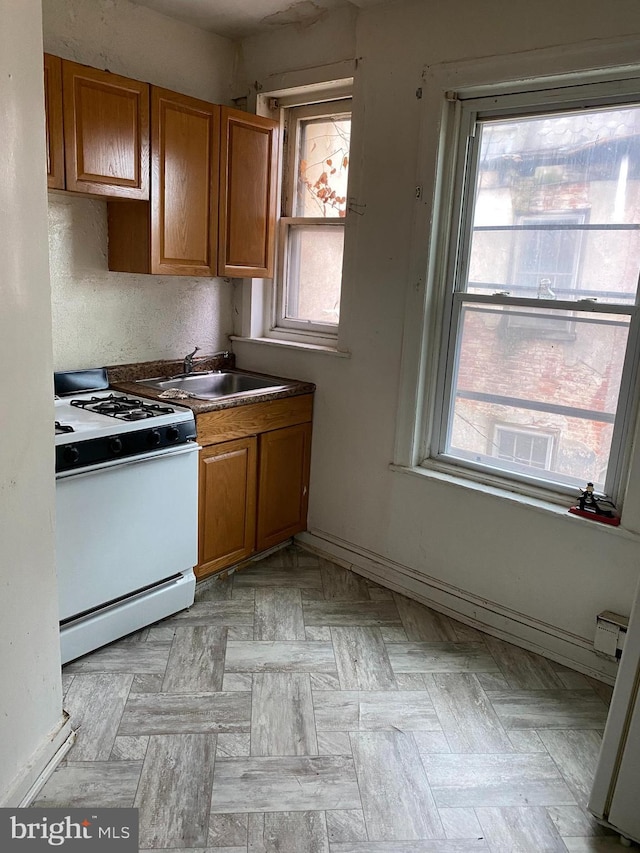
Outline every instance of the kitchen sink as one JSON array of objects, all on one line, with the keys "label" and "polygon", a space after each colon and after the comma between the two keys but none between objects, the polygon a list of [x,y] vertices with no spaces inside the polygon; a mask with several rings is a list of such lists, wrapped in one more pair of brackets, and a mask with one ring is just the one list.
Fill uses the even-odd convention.
[{"label": "kitchen sink", "polygon": [[254,375],[240,371],[225,370],[221,371],[196,372],[170,377],[160,377],[138,380],[138,384],[154,388],[161,391],[174,389],[187,392],[195,397],[202,399],[217,399],[226,397],[246,395],[281,390],[287,386],[276,379]]}]

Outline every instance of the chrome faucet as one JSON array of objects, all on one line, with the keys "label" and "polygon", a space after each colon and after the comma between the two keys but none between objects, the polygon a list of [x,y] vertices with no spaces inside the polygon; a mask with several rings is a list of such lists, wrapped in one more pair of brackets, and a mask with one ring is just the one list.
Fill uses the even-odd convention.
[{"label": "chrome faucet", "polygon": [[194,350],[189,354],[186,355],[183,360],[183,373],[191,373],[193,370],[193,358],[200,348],[196,346]]}]

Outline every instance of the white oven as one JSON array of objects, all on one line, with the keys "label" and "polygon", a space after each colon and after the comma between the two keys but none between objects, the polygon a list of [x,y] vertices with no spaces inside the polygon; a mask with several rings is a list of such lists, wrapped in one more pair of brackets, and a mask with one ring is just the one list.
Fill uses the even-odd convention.
[{"label": "white oven", "polygon": [[[192,411],[174,406],[153,407],[152,401],[109,393],[75,395],[74,400],[56,400],[56,546],[62,662],[65,663],[193,604],[195,581],[193,566],[197,563],[198,455]],[[124,421],[112,413],[114,407],[136,413]],[[108,405],[109,414],[101,414]]]}]

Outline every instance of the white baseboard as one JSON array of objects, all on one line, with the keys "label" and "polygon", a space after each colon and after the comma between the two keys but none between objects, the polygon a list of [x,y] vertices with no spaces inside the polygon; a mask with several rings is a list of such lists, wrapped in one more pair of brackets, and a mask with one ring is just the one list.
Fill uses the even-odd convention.
[{"label": "white baseboard", "polygon": [[399,593],[403,594],[464,623],[609,684],[613,684],[617,673],[618,662],[599,656],[589,640],[506,607],[386,558],[321,531],[311,530],[297,535],[294,540],[301,546]]},{"label": "white baseboard", "polygon": [[63,711],[61,719],[33,754],[28,762],[21,770],[9,789],[0,801],[0,806],[10,808],[17,808],[28,807],[75,741],[76,733],[71,727],[71,723],[67,713]]}]

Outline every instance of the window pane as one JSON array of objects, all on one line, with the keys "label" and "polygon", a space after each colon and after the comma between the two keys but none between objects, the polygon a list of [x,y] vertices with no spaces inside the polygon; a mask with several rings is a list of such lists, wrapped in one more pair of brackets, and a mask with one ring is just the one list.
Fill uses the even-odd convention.
[{"label": "window pane", "polygon": [[346,213],[351,118],[349,114],[343,114],[333,117],[323,117],[299,121],[299,135],[297,187],[293,216],[325,217],[344,217]]},{"label": "window pane", "polygon": [[503,120],[489,120],[480,122],[480,145],[468,279],[465,289],[469,292],[507,291],[513,296],[571,299],[595,298],[600,302],[634,304],[640,265],[640,106],[621,107]]},{"label": "window pane", "polygon": [[290,226],[288,234],[288,275],[285,316],[289,319],[294,319],[320,323],[338,324],[339,314],[344,238],[344,227],[337,225],[330,226]]},{"label": "window pane", "polygon": [[461,309],[459,340],[452,389],[452,411],[445,453],[509,471],[532,475],[572,486],[591,481],[600,489],[604,487],[629,327],[629,316],[556,311],[553,315],[528,308],[513,308],[466,304]]}]

